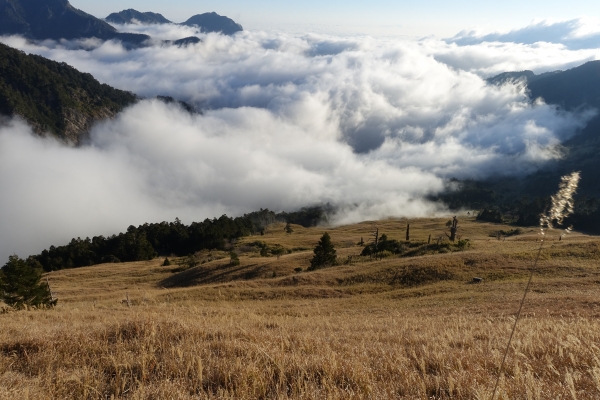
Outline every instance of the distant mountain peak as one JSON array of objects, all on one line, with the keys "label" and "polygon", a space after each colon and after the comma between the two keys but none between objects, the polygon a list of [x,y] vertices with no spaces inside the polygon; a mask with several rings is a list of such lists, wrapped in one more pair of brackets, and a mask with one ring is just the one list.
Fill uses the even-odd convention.
[{"label": "distant mountain peak", "polygon": [[105,20],[112,23],[121,24],[131,23],[138,22],[144,24],[167,24],[172,22],[167,19],[162,15],[158,13],[148,12],[140,12],[134,9],[127,9],[117,13],[113,13],[106,17]]},{"label": "distant mountain peak", "polygon": [[221,33],[227,35],[232,35],[243,30],[242,26],[226,16],[222,16],[213,11],[206,13],[195,15],[180,25],[192,26],[196,26],[204,33],[208,33],[212,32]]},{"label": "distant mountain peak", "polygon": [[150,38],[146,35],[127,33],[121,33],[107,23],[72,6],[68,0],[0,0],[0,35],[7,35],[18,34],[29,38],[42,40],[49,39],[74,39],[95,37],[104,40],[116,39],[135,44],[140,44]]}]

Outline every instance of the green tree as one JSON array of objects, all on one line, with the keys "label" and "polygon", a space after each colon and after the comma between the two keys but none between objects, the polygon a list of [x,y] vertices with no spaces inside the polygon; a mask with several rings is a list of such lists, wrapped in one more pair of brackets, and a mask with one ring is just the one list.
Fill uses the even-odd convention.
[{"label": "green tree", "polygon": [[13,255],[0,271],[0,300],[4,301],[7,305],[17,308],[21,308],[25,305],[30,306],[52,306],[56,304],[57,300],[53,300],[50,290],[47,284],[41,282],[43,270],[39,267],[39,263],[34,263],[33,259],[26,261],[20,258],[16,255]]},{"label": "green tree", "polygon": [[326,231],[323,235],[314,250],[314,257],[312,258],[310,267],[307,269],[310,271],[329,266],[335,265],[337,256],[336,255],[336,251],[331,241],[330,235]]}]

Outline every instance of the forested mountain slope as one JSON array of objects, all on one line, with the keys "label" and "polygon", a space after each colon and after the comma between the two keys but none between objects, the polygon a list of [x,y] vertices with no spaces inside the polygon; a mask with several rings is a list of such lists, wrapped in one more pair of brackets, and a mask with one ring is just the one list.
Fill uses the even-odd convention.
[{"label": "forested mountain slope", "polygon": [[115,89],[105,84],[100,84],[92,75],[80,72],[67,64],[55,62],[36,55],[29,55],[0,43],[0,114],[8,116],[18,115],[27,120],[38,134],[50,133],[72,144],[80,143],[85,133],[95,121],[106,118],[111,118],[124,108],[136,102],[137,98],[133,93]]}]

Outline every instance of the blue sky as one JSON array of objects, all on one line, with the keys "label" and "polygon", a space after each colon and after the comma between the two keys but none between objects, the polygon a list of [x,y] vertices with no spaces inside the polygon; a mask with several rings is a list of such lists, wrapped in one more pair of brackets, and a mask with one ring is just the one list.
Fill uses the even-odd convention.
[{"label": "blue sky", "polygon": [[101,2],[94,0],[70,0],[74,6],[99,17],[106,17],[109,13],[129,8],[145,11],[159,12],[169,19],[180,22],[195,14],[212,11],[229,16],[250,29],[278,29],[296,32],[314,31],[324,33],[361,34],[382,34],[419,36],[434,35],[440,37],[452,36],[461,30],[469,28],[482,28],[488,30],[508,30],[525,26],[535,19],[570,19],[585,16],[600,17],[600,4],[583,0],[561,1],[551,0],[484,2],[471,0],[447,1],[436,0],[408,1],[374,0],[370,1],[340,0],[321,1],[317,0],[294,1],[286,0],[256,0],[251,2],[239,0],[207,0],[203,1],[193,0],[166,1],[162,0],[105,0]]}]

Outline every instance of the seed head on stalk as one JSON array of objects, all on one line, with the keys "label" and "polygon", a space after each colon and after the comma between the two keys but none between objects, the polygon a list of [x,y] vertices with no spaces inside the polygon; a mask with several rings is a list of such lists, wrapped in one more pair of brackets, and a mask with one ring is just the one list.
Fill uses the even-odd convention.
[{"label": "seed head on stalk", "polygon": [[[562,176],[559,186],[559,190],[555,195],[551,196],[551,201],[552,205],[549,211],[540,215],[540,232],[543,242],[545,235],[545,229],[553,229],[555,221],[559,225],[563,223],[564,219],[574,211],[574,203],[573,196],[577,188],[580,177],[580,172],[574,172],[569,175]],[[566,234],[570,232],[572,228],[569,227],[565,229]]]},{"label": "seed head on stalk", "polygon": [[[555,220],[557,224],[561,225],[566,217],[574,211],[574,203],[573,196],[577,188],[580,177],[580,172],[573,172],[572,174],[561,177],[561,181],[559,185],[559,190],[551,199],[552,206],[550,210],[540,215],[540,234],[542,237],[540,245],[526,286],[504,354],[492,395],[491,400],[495,399],[496,394],[505,363],[509,348],[519,320],[524,303],[544,244],[545,233],[545,229],[553,229]],[[565,233],[571,232],[572,227],[565,229]]]}]

